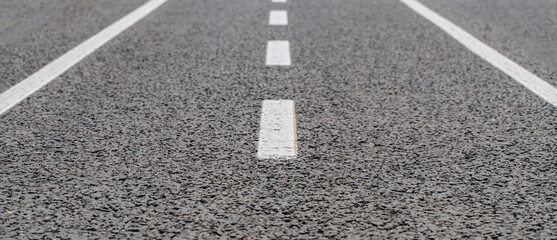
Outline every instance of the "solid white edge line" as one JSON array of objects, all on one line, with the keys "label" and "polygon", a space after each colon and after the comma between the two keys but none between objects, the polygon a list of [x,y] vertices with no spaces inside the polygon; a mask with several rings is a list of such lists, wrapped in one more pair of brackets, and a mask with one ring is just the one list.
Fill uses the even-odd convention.
[{"label": "solid white edge line", "polygon": [[459,27],[419,2],[415,0],[399,0],[413,10],[439,27],[474,53],[504,72],[521,84],[552,105],[557,106],[557,89],[553,86],[538,77],[511,60],[501,54],[494,49],[479,40]]},{"label": "solid white edge line", "polygon": [[297,135],[295,111],[295,102],[291,100],[264,100],[262,103],[257,158],[262,159],[294,159],[297,155]]},{"label": "solid white edge line", "polygon": [[7,111],[14,106],[56,78],[109,41],[156,9],[168,0],[151,0],[136,9],[80,44],[56,59],[25,79],[4,92],[0,96],[0,115]]},{"label": "solid white edge line", "polygon": [[287,66],[291,65],[291,61],[289,41],[283,40],[275,40],[271,41],[268,41],[267,44],[265,64],[269,66]]},{"label": "solid white edge line", "polygon": [[288,25],[288,22],[287,11],[283,10],[271,10],[269,14],[269,25],[274,25],[281,26]]}]

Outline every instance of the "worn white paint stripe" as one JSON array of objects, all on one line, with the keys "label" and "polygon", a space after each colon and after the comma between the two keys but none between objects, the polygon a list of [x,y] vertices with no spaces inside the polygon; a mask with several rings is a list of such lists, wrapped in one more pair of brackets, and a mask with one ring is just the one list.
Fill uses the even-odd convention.
[{"label": "worn white paint stripe", "polygon": [[297,142],[295,110],[295,103],[291,100],[266,100],[262,102],[262,107],[258,147],[258,158],[263,159],[294,159],[297,155]]},{"label": "worn white paint stripe", "polygon": [[271,10],[269,16],[269,25],[288,25],[287,11],[281,10]]},{"label": "worn white paint stripe", "polygon": [[288,1],[286,0],[272,0],[273,3],[285,3]]},{"label": "worn white paint stripe", "polygon": [[53,80],[100,47],[159,7],[168,0],[151,0],[99,32],[90,38],[66,53],[44,67],[19,83],[15,85],[0,95],[0,114],[5,112]]},{"label": "worn white paint stripe", "polygon": [[426,6],[415,0],[399,0],[415,11],[442,29],[470,50],[494,66],[498,68],[546,101],[555,106],[557,106],[557,89],[553,86],[538,77],[498,52],[448,20],[426,7]]},{"label": "worn white paint stripe", "polygon": [[276,65],[281,66],[287,66],[291,65],[290,49],[289,45],[289,41],[279,40],[272,41],[268,41],[267,45],[266,54],[266,65],[272,66]]}]

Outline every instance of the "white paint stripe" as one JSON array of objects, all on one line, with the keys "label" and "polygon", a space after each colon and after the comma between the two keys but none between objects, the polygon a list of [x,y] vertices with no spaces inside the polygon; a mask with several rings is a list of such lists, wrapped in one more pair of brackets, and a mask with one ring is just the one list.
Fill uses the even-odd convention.
[{"label": "white paint stripe", "polygon": [[53,80],[86,57],[100,47],[159,7],[168,0],[151,0],[99,32],[95,35],[58,58],[16,85],[15,85],[0,95],[0,114],[2,114]]},{"label": "white paint stripe", "polygon": [[291,100],[266,100],[262,102],[262,108],[258,147],[258,158],[263,159],[291,159],[296,158],[297,152],[297,142],[295,110],[295,103]]},{"label": "white paint stripe", "polygon": [[268,41],[267,45],[266,54],[266,65],[270,65],[270,66],[274,65],[287,66],[291,65],[290,49],[289,45],[289,41],[277,40],[275,41]]},{"label": "white paint stripe", "polygon": [[479,40],[470,34],[451,22],[428,8],[416,0],[399,0],[415,11],[442,29],[470,50],[494,66],[498,68],[527,88],[551,104],[557,107],[557,89],[511,60],[501,54],[494,49]]},{"label": "white paint stripe", "polygon": [[287,11],[279,10],[271,10],[269,16],[269,25],[288,25]]},{"label": "white paint stripe", "polygon": [[288,1],[286,0],[272,0],[273,3],[285,3]]}]

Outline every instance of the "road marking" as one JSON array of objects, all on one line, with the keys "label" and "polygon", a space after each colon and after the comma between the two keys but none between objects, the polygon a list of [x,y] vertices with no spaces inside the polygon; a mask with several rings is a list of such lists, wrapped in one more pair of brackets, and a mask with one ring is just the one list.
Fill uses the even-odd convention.
[{"label": "road marking", "polygon": [[9,89],[0,95],[0,114],[2,114],[53,80],[112,39],[159,7],[168,0],[151,0],[99,32],[79,45],[75,47],[22,81]]},{"label": "road marking", "polygon": [[415,0],[399,0],[404,4],[436,25],[446,32],[474,53],[502,71],[552,105],[557,106],[557,89],[511,60],[498,52],[448,20],[426,7],[426,6]]},{"label": "road marking", "polygon": [[295,110],[295,103],[291,100],[263,100],[262,105],[258,149],[257,157],[261,159],[294,159],[297,155],[297,142]]},{"label": "road marking", "polygon": [[269,25],[288,25],[287,11],[279,10],[271,10],[269,16]]},{"label": "road marking", "polygon": [[288,1],[286,0],[272,0],[273,3],[285,3]]},{"label": "road marking", "polygon": [[289,41],[281,40],[276,40],[272,41],[268,41],[267,45],[266,56],[266,65],[272,66],[276,65],[283,66],[287,66],[291,65],[290,49],[289,45]]}]

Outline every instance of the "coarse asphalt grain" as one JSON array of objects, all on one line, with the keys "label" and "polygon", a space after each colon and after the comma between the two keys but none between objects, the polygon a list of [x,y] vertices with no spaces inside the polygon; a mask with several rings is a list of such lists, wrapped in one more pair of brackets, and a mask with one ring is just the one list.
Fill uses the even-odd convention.
[{"label": "coarse asphalt grain", "polygon": [[52,61],[139,6],[145,0],[15,0],[2,0],[0,6],[0,93],[24,79]]},{"label": "coarse asphalt grain", "polygon": [[[268,1],[172,0],[0,118],[0,235],[10,238],[140,238],[213,239],[217,238],[284,239],[334,238],[339,239],[400,238],[551,238],[557,232],[556,133],[557,109],[474,55],[445,33],[397,1],[339,0],[288,1],[289,25],[275,31],[267,25],[268,11],[277,5]],[[296,101],[300,157],[289,161],[260,160],[255,157],[261,100],[269,99],[291,99]],[[292,67],[268,67],[264,65],[265,43],[271,39],[291,41]]]},{"label": "coarse asphalt grain", "polygon": [[525,1],[517,0],[501,0],[483,1],[479,0],[461,1],[451,0],[447,1],[431,0],[422,0],[422,2],[432,9],[450,20],[495,49],[551,84],[557,86],[557,28],[557,2],[550,0]]}]

